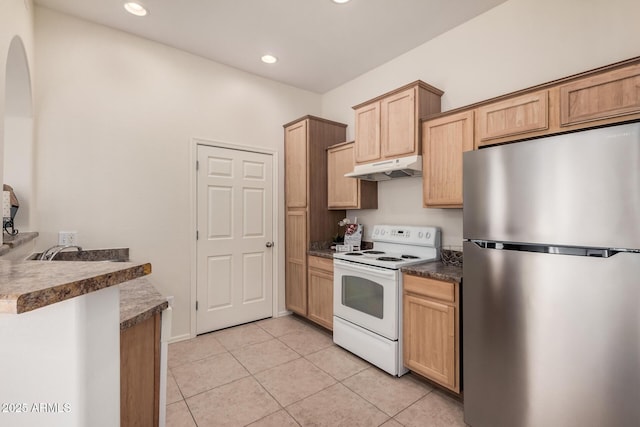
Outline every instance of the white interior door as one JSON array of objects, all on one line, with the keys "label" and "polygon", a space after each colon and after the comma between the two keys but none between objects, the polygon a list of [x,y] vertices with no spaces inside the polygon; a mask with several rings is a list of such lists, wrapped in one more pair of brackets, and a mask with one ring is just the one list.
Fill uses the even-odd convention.
[{"label": "white interior door", "polygon": [[197,244],[197,299],[196,332],[202,333],[272,316],[273,272],[273,256],[271,246],[273,239],[272,220],[273,214],[272,191],[272,155],[225,148],[198,145],[197,206],[198,239]]}]

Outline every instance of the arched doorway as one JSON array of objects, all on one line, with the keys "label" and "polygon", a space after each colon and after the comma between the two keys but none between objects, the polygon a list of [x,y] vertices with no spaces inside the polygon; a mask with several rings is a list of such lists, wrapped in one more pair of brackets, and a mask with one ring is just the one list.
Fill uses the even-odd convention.
[{"label": "arched doorway", "polygon": [[14,36],[10,44],[6,65],[5,102],[3,142],[0,147],[3,147],[3,167],[2,182],[12,186],[19,200],[20,206],[19,211],[15,219],[15,227],[23,231],[35,231],[35,216],[34,201],[35,197],[34,178],[34,136],[33,107],[30,71],[25,49],[20,36]]}]

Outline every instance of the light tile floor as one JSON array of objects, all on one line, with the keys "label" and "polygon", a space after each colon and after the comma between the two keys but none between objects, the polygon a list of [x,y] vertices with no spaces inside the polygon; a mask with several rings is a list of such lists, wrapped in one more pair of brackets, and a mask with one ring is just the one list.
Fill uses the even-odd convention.
[{"label": "light tile floor", "polygon": [[167,400],[167,427],[246,426],[261,427],[312,426],[383,426],[387,427],[400,426],[439,427],[464,426],[462,405],[409,373],[400,378],[393,377],[335,345],[328,333],[294,316],[264,320],[199,336],[193,339],[169,345]]}]

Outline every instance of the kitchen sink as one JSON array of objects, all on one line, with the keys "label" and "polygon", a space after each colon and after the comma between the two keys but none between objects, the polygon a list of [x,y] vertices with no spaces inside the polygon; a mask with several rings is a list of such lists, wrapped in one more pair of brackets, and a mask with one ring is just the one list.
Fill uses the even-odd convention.
[{"label": "kitchen sink", "polygon": [[[129,248],[116,248],[114,249],[71,250],[58,252],[51,261],[88,261],[111,262],[125,262],[129,261]],[[41,257],[42,253],[32,253],[26,260],[34,260],[39,261]]]}]

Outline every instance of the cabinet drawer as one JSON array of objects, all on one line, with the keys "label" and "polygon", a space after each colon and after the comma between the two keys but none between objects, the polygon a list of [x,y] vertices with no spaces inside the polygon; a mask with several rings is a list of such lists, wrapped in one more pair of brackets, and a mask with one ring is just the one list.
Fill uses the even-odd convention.
[{"label": "cabinet drawer", "polygon": [[404,292],[408,293],[412,293],[423,296],[437,299],[448,302],[455,303],[455,286],[453,283],[427,278],[404,274],[403,281]]},{"label": "cabinet drawer", "polygon": [[640,112],[640,63],[632,66],[579,80],[572,83],[560,86],[560,106],[561,126],[568,126],[580,123],[611,118]]},{"label": "cabinet drawer", "polygon": [[548,90],[540,91],[497,102],[478,108],[477,113],[479,146],[490,144],[492,140],[500,138],[510,137],[532,132],[545,130],[549,128],[548,111]]},{"label": "cabinet drawer", "polygon": [[334,260],[315,256],[308,256],[308,267],[326,271],[332,273],[333,273],[333,261]]}]

